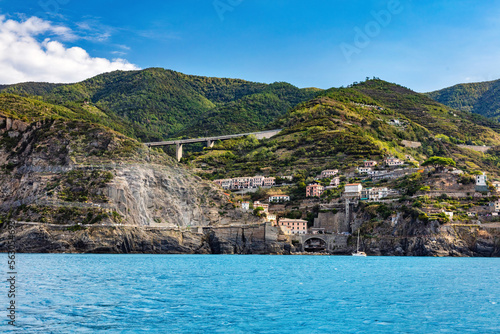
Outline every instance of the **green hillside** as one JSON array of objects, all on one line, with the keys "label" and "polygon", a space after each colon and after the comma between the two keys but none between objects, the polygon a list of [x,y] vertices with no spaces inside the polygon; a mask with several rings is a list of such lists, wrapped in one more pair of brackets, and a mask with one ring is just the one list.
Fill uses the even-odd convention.
[{"label": "green hillside", "polygon": [[[249,175],[260,173],[275,175],[291,175],[303,173],[313,175],[326,168],[345,168],[359,165],[363,160],[371,158],[379,160],[387,156],[394,156],[404,159],[409,155],[421,161],[430,156],[453,156],[461,168],[472,170],[487,170],[498,175],[499,161],[496,157],[498,149],[493,149],[485,154],[458,147],[457,144],[500,146],[500,135],[488,126],[489,121],[480,116],[454,110],[436,102],[422,94],[416,93],[406,88],[380,80],[374,79],[347,88],[331,89],[308,101],[299,104],[284,116],[273,123],[273,127],[284,129],[280,134],[268,140],[261,142],[247,138],[220,142],[212,149],[191,156],[195,164],[205,169],[207,178]],[[406,147],[404,141],[419,142],[421,146],[417,148]]]},{"label": "green hillside", "polygon": [[[29,83],[5,86],[0,94],[0,109],[4,115],[22,119],[32,117],[81,121],[107,127],[127,136],[145,141],[177,137],[189,137],[244,132],[274,128],[284,129],[277,137],[264,141],[243,138],[217,143],[214,149],[196,153],[189,153],[191,145],[185,147],[186,158],[206,170],[210,178],[258,173],[289,175],[302,171],[313,174],[322,169],[354,166],[364,159],[381,159],[386,156],[396,156],[404,159],[408,154],[420,161],[431,156],[453,156],[463,169],[489,171],[496,174],[500,155],[495,147],[500,146],[499,124],[479,115],[453,109],[437,102],[423,94],[416,93],[404,87],[377,79],[370,80],[344,88],[332,88],[327,90],[301,89],[285,83],[262,84],[236,79],[226,79],[192,76],[161,69],[149,69],[140,71],[106,73],[76,84],[60,85]],[[458,145],[485,145],[494,147],[485,154],[458,147]],[[410,147],[407,141],[420,143],[420,147]],[[38,93],[32,97],[27,92]]]},{"label": "green hillside", "polygon": [[242,131],[252,131],[265,129],[271,121],[284,114],[289,109],[298,103],[309,99],[318,92],[313,89],[300,89],[285,83],[265,84],[236,79],[213,78],[187,75],[178,72],[156,68],[137,71],[117,71],[103,74],[75,84],[57,85],[42,83],[27,83],[0,87],[0,91],[30,96],[35,94],[41,100],[66,107],[78,113],[90,110],[108,120],[105,125],[143,141],[152,141],[181,136],[195,137],[209,131],[211,135],[226,134]]},{"label": "green hillside", "polygon": [[208,134],[220,134],[241,133],[266,129],[273,127],[272,123],[297,104],[306,100],[317,94],[321,90],[313,89],[300,89],[287,83],[273,83],[262,90],[261,92],[244,96],[237,100],[227,102],[223,103],[204,114],[192,123],[191,128],[180,131],[180,135],[193,137],[204,136]]},{"label": "green hillside", "polygon": [[[31,98],[18,96],[13,94],[0,93],[0,150],[7,152],[8,162],[0,168],[4,172],[27,163],[34,164],[42,159],[45,163],[53,166],[74,163],[78,164],[99,162],[116,163],[131,160],[143,162],[147,160],[156,159],[164,163],[172,164],[172,159],[157,150],[149,150],[137,141],[120,133],[95,122],[103,116],[90,111],[81,110],[77,112],[65,107],[44,102]],[[11,120],[12,124],[19,121],[24,125],[19,128],[8,129],[6,119]],[[120,123],[113,123],[117,128]],[[100,123],[106,123],[106,119]]]},{"label": "green hillside", "polygon": [[437,101],[453,108],[464,111],[468,111],[492,118],[498,118],[500,115],[500,80],[484,82],[475,83],[460,84],[440,90],[428,93],[427,95]]}]

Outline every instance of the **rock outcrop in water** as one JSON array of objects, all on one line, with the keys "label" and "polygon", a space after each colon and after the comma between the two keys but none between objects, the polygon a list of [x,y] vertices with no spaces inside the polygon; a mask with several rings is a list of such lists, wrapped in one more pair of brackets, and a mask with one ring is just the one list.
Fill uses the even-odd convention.
[{"label": "rock outcrop in water", "polygon": [[[34,226],[21,224],[16,224],[15,235],[16,251],[28,253],[116,253],[186,254],[289,254],[297,249],[287,242],[277,242],[277,229],[267,224],[257,224],[240,227],[231,226],[223,227],[208,227],[195,230],[179,229],[169,229],[141,227],[121,227],[99,226],[71,230],[61,227],[38,225]],[[3,233],[0,237],[0,249],[5,250],[7,246],[7,233]]]}]

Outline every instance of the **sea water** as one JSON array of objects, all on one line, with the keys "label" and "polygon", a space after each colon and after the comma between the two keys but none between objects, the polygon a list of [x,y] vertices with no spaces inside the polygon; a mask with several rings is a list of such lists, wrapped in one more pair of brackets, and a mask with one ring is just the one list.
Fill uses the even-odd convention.
[{"label": "sea water", "polygon": [[[447,258],[308,256],[210,255],[87,255],[65,254],[17,254],[16,309],[16,329],[7,324],[8,283],[2,285],[2,332],[37,333],[500,333],[500,258]],[[7,256],[3,254],[2,259],[7,268]]]}]

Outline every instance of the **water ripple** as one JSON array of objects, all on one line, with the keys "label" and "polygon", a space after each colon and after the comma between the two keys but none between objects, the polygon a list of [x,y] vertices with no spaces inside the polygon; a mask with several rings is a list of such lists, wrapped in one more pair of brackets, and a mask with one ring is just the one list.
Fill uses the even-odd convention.
[{"label": "water ripple", "polygon": [[500,259],[371,257],[360,259],[350,257],[282,256],[99,255],[41,254],[19,254],[18,319],[21,333],[147,333],[432,333],[500,333]]}]

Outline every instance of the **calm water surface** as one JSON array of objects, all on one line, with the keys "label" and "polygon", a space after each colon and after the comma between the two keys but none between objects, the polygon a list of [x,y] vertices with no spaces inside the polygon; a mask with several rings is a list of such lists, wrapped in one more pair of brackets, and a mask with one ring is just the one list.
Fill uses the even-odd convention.
[{"label": "calm water surface", "polygon": [[[123,255],[18,254],[18,329],[11,332],[28,333],[341,333],[500,333],[500,259],[470,258],[358,257],[325,256]],[[6,325],[6,311],[0,311],[3,331],[8,333],[11,327]],[[6,304],[7,285],[3,283],[2,303]],[[2,254],[1,258],[6,272],[6,255]]]}]

